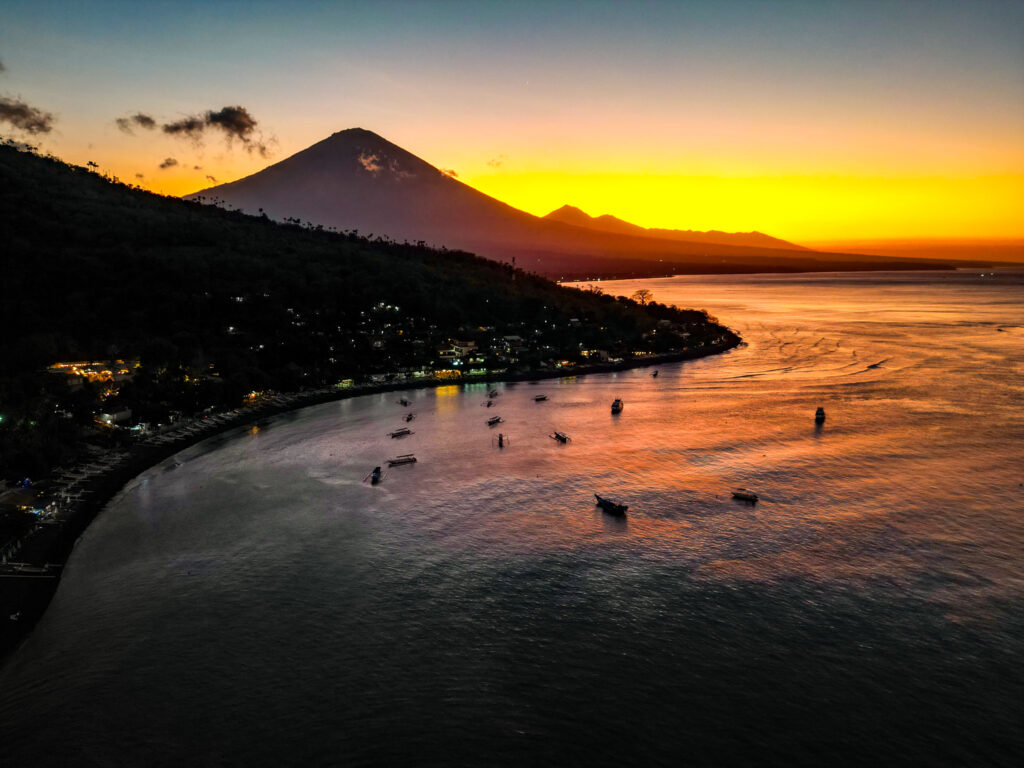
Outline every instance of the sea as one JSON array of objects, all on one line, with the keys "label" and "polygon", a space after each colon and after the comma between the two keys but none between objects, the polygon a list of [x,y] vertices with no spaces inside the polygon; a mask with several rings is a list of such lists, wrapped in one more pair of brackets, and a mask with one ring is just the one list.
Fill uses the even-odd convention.
[{"label": "sea", "polygon": [[[599,284],[613,296],[648,288],[660,302],[704,309],[743,336],[745,345],[722,355],[613,373],[504,384],[469,384],[368,395],[298,410],[200,443],[141,474],[112,499],[77,544],[44,619],[0,670],[0,764],[23,766],[584,766],[821,765],[1018,766],[1024,748],[1024,270],[685,277]],[[595,493],[629,506],[622,518],[595,507]],[[755,505],[731,497],[738,486],[758,494]],[[388,467],[386,459],[413,453],[417,463]],[[367,482],[377,465],[384,466],[381,484]]]}]

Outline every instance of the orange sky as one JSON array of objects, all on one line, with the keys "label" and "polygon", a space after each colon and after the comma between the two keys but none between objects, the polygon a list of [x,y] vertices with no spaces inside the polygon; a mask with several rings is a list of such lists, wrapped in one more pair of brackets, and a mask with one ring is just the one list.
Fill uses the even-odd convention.
[{"label": "orange sky", "polygon": [[[853,238],[1024,237],[1024,4],[994,2],[816,3],[607,3],[596,0],[583,15],[577,3],[299,3],[286,7],[254,0],[242,16],[235,4],[211,2],[182,9],[103,0],[70,5],[43,0],[8,0],[0,10],[0,93],[54,114],[53,131],[27,137],[0,121],[0,133],[30,141],[74,163],[93,161],[123,180],[166,194],[182,194],[247,175],[349,126],[367,127],[488,194],[537,215],[571,203],[594,215],[609,213],[645,226],[763,232],[799,242]],[[167,135],[158,126],[229,105],[243,105],[258,121],[257,135],[270,144],[269,160],[212,130],[195,140]],[[158,127],[124,134],[113,121],[139,111],[152,115]]]}]

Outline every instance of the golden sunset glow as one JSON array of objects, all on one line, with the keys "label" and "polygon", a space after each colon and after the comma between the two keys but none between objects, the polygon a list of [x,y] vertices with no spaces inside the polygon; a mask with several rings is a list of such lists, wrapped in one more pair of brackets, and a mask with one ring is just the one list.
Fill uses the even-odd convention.
[{"label": "golden sunset glow", "polygon": [[[924,13],[914,4],[649,3],[636,10],[624,4],[594,2],[583,15],[575,4],[547,3],[529,12],[509,4],[410,3],[305,5],[300,13],[256,1],[243,25],[230,4],[209,3],[200,18],[183,18],[169,6],[159,8],[100,2],[106,13],[15,2],[0,26],[0,89],[51,114],[53,131],[13,134],[76,164],[96,163],[100,171],[152,191],[176,196],[246,177],[346,128],[365,127],[501,201],[541,216],[565,204],[655,228],[765,232],[792,241],[869,238],[1024,237],[1024,87],[1019,5],[997,3],[936,5]],[[253,118],[250,133],[231,132],[219,124],[182,131],[172,127],[231,105],[243,106]],[[143,32],[156,26],[165,31],[158,40]],[[132,115],[146,115],[150,123],[132,123]]]},{"label": "golden sunset glow", "polygon": [[1024,208],[1024,176],[1014,175],[965,178],[758,177],[738,178],[610,174],[487,174],[466,179],[467,183],[514,206],[541,216],[567,203],[581,208],[591,215],[610,214],[645,227],[735,231],[759,230],[797,241],[823,239],[842,231],[872,232],[876,237],[957,236],[967,232],[977,236],[1010,237],[1021,234],[1020,213]]}]

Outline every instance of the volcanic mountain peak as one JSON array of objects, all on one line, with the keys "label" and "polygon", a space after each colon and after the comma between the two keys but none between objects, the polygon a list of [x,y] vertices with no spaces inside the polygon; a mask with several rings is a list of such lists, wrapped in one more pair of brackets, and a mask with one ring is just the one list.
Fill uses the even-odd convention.
[{"label": "volcanic mountain peak", "polygon": [[440,171],[416,156],[371,131],[359,127],[338,131],[322,141],[299,153],[294,157],[315,162],[356,174],[366,174],[379,180],[405,181],[422,176],[429,178],[443,175]]},{"label": "volcanic mountain peak", "polygon": [[187,196],[282,221],[301,221],[323,227],[466,250],[495,259],[517,263],[550,276],[610,274],[630,275],[694,272],[801,270],[833,268],[847,259],[841,255],[822,255],[758,233],[728,233],[646,229],[611,216],[591,217],[571,205],[541,219],[482,193],[371,131],[355,127],[335,134],[250,176]]}]

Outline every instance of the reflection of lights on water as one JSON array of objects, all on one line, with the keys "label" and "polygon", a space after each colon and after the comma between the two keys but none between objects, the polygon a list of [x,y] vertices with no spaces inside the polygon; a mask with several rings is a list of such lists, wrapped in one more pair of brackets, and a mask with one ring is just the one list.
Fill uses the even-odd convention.
[{"label": "reflection of lights on water", "polygon": [[449,385],[435,388],[434,392],[438,403],[438,410],[441,412],[452,410],[458,407],[457,397],[461,392],[461,387],[456,385]]}]

